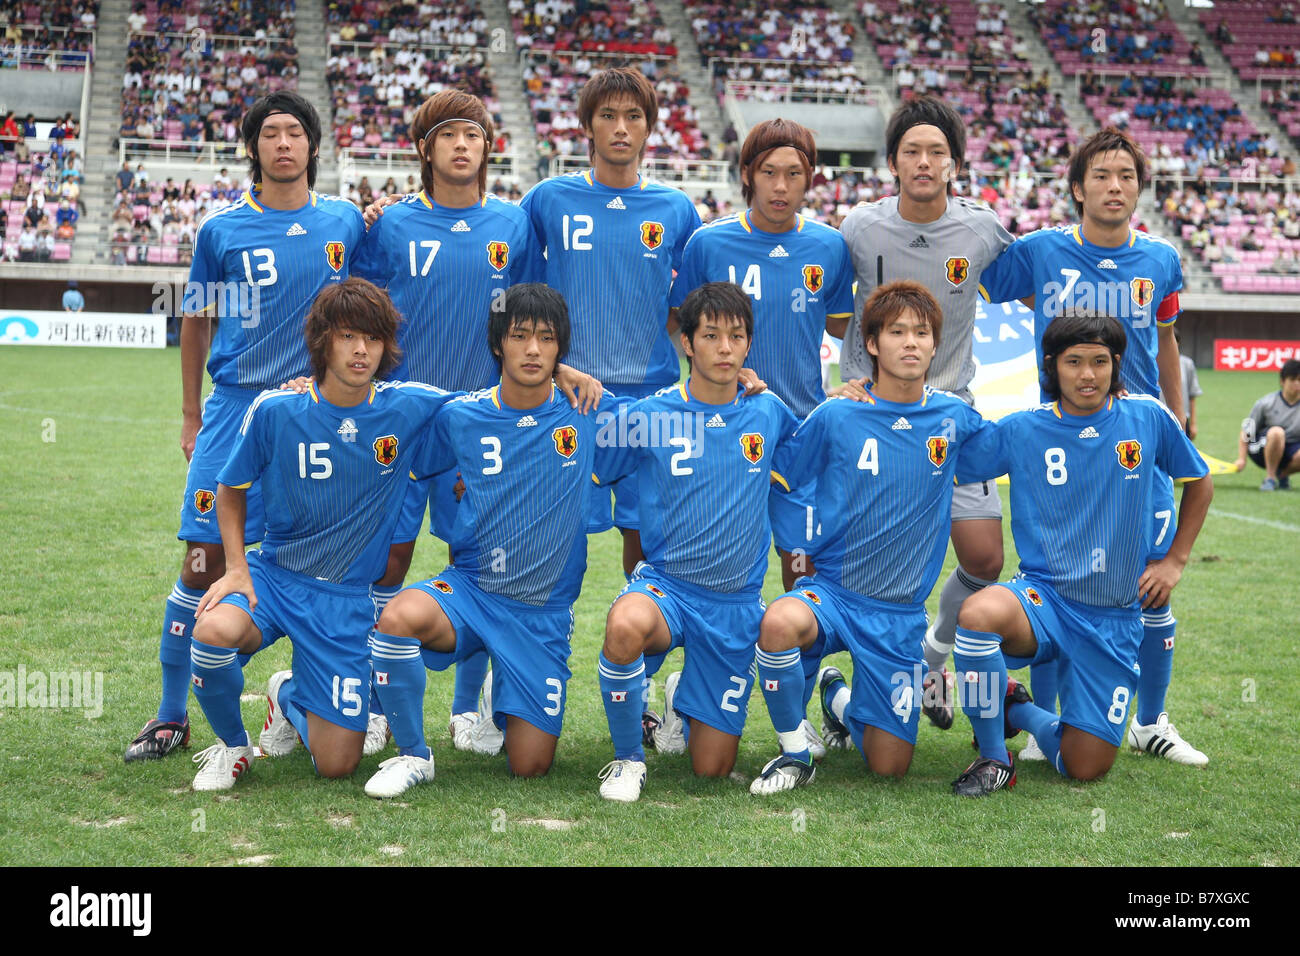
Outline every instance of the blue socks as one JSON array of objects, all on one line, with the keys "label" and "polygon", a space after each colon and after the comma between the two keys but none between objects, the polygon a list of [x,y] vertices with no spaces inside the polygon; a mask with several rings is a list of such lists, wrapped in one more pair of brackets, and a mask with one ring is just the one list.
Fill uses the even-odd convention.
[{"label": "blue socks", "polygon": [[456,664],[454,679],[454,695],[450,713],[456,714],[471,712],[477,712],[480,692],[489,667],[489,657],[485,650],[477,650]]},{"label": "blue socks", "polygon": [[428,759],[432,754],[424,737],[423,720],[424,716],[423,703],[426,684],[426,676],[420,643],[416,638],[388,635],[376,630],[372,632],[370,640],[374,690],[383,704],[391,732],[400,755],[413,755]]},{"label": "blue socks", "polygon": [[1138,656],[1140,670],[1136,716],[1138,722],[1144,725],[1153,724],[1165,709],[1166,694],[1171,681],[1173,664],[1176,623],[1169,606],[1153,608],[1143,612],[1144,633]]},{"label": "blue socks", "polygon": [[215,734],[229,747],[248,746],[249,738],[243,725],[240,709],[240,698],[244,685],[243,674],[237,660],[237,653],[234,649],[220,648],[191,640],[192,679],[195,695]]},{"label": "blue socks", "polygon": [[1030,665],[1030,690],[1036,703],[1039,707],[1048,711],[1055,712],[1057,708],[1058,688],[1058,662],[1053,659]]},{"label": "blue socks", "polygon": [[801,726],[806,709],[804,702],[805,680],[803,670],[802,654],[798,648],[787,651],[768,653],[759,648],[756,652],[759,679],[772,723],[780,739],[783,752],[804,763],[811,763],[811,756]]},{"label": "blue socks", "polygon": [[1055,713],[1045,710],[1034,703],[1012,704],[1007,713],[1007,717],[1013,727],[1029,732],[1033,735],[1045,757],[1063,776],[1067,776],[1060,759],[1060,746],[1062,731],[1060,719]]},{"label": "blue socks", "polygon": [[602,652],[599,656],[598,667],[599,686],[613,743],[616,759],[645,762],[641,723],[645,666],[644,658],[640,654],[632,663],[620,665],[610,662]]},{"label": "blue socks", "polygon": [[162,696],[157,715],[158,720],[180,723],[185,720],[191,677],[190,646],[198,603],[205,591],[187,588],[178,578],[166,602],[159,652],[162,676]]},{"label": "blue socks", "polygon": [[972,630],[957,626],[954,649],[957,689],[962,709],[970,721],[982,756],[1009,764],[1009,753],[1006,747],[1003,713],[1007,684],[1007,672],[1001,649],[1001,635]]}]

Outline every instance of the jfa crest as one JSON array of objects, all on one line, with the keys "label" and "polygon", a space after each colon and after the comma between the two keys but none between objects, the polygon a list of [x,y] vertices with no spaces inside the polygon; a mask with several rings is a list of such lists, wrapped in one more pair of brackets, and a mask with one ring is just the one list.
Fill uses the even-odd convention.
[{"label": "jfa crest", "polygon": [[1132,299],[1137,306],[1144,308],[1152,303],[1154,292],[1154,283],[1150,278],[1137,277],[1130,280],[1130,287]]},{"label": "jfa crest", "polygon": [[500,271],[505,269],[508,265],[509,253],[509,247],[507,243],[503,241],[492,241],[487,244],[487,250],[490,263],[494,269]]},{"label": "jfa crest", "polygon": [[658,587],[652,584],[647,584],[646,588],[649,592],[657,597],[662,598],[666,597],[666,594]]},{"label": "jfa crest", "polygon": [[801,593],[807,598],[815,604],[819,605],[822,603],[820,597],[813,591],[805,589]]},{"label": "jfa crest", "polygon": [[1141,444],[1135,440],[1124,440],[1115,445],[1119,462],[1126,470],[1133,471],[1141,462]]},{"label": "jfa crest", "polygon": [[439,579],[432,581],[432,587],[442,593],[451,594],[453,593],[453,587],[448,583]]},{"label": "jfa crest", "polygon": [[932,436],[927,439],[926,445],[930,461],[937,467],[942,467],[946,461],[948,446],[948,438],[941,436]]},{"label": "jfa crest", "polygon": [[661,223],[653,221],[645,221],[640,224],[640,235],[641,241],[646,248],[653,251],[662,244],[664,236],[664,227]]},{"label": "jfa crest", "polygon": [[1043,603],[1040,594],[1033,588],[1031,587],[1026,589],[1026,595],[1032,604],[1037,607],[1042,606]]},{"label": "jfa crest", "polygon": [[553,439],[557,452],[565,458],[570,458],[577,450],[577,436],[576,429],[572,426],[564,426],[553,430]]},{"label": "jfa crest", "polygon": [[211,511],[215,502],[215,495],[211,490],[196,490],[194,497],[195,508],[201,513],[205,514]]},{"label": "jfa crest", "polygon": [[328,263],[336,273],[343,269],[345,254],[345,247],[343,242],[337,241],[326,242],[324,247]]},{"label": "jfa crest", "polygon": [[822,266],[813,264],[803,266],[802,273],[804,286],[810,293],[815,294],[822,288],[824,277],[824,270]]},{"label": "jfa crest", "polygon": [[969,274],[969,260],[965,257],[951,257],[946,260],[946,275],[947,281],[954,286],[959,286],[965,282]]},{"label": "jfa crest", "polygon": [[764,437],[759,433],[745,433],[739,439],[745,457],[752,463],[756,463],[763,457]]},{"label": "jfa crest", "polygon": [[373,444],[377,462],[385,466],[392,464],[398,454],[398,439],[393,435],[387,435],[376,439]]}]

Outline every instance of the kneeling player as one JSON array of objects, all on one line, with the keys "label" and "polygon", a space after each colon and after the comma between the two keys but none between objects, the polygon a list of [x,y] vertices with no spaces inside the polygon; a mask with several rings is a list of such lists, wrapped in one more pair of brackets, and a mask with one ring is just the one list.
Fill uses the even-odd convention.
[{"label": "kneeling player", "polygon": [[[953,783],[956,794],[978,797],[1015,784],[1015,772],[1003,738],[1023,729],[1033,733],[1045,756],[1062,774],[1084,781],[1099,778],[1110,769],[1123,736],[1129,701],[1136,689],[1143,608],[1164,607],[1185,566],[1214,494],[1206,466],[1172,415],[1154,398],[1132,395],[1119,399],[1121,357],[1127,341],[1124,329],[1114,318],[1068,308],[1043,334],[1043,386],[1054,402],[1008,416],[971,448],[959,467],[960,480],[983,480],[1010,473],[1014,539],[1021,559],[1020,572],[1011,582],[988,588],[966,600],[959,615],[955,655],[962,705],[974,729],[981,756]],[[1008,667],[1059,660],[1061,715],[1036,706],[1015,684],[1003,703]],[[1167,478],[1190,479],[1184,488],[1175,537],[1165,557],[1146,563],[1153,549],[1150,514]]]},{"label": "kneeling player", "polygon": [[536,777],[549,771],[562,725],[574,602],[586,567],[585,513],[598,450],[595,419],[575,411],[552,383],[552,375],[569,344],[570,328],[566,306],[559,293],[539,283],[513,285],[504,295],[504,309],[491,311],[488,342],[501,367],[501,384],[449,403],[435,421],[429,453],[421,458],[431,474],[458,468],[465,486],[451,535],[453,565],[434,578],[403,589],[384,610],[371,640],[375,685],[399,751],[365,784],[368,795],[390,798],[434,777],[434,760],[422,730],[426,666],[439,671],[483,649],[493,658],[493,677],[483,716],[503,732],[510,769],[516,776]]},{"label": "kneeling player", "polygon": [[797,581],[795,589],[772,604],[763,616],[757,654],[758,674],[782,751],[750,786],[755,795],[788,790],[812,781],[814,769],[803,729],[804,689],[822,656],[847,649],[855,660],[852,691],[834,667],[821,672],[823,717],[832,732],[851,738],[874,773],[901,777],[909,767],[918,728],[924,667],[921,642],[928,624],[923,603],[941,570],[949,533],[953,478],[966,442],[990,427],[971,407],[952,394],[927,388],[924,379],[938,346],[943,314],[933,296],[918,282],[900,281],[879,286],[864,304],[861,329],[874,372],[864,403],[830,398],[814,410],[778,456],[776,470],[794,487],[815,480],[822,535],[815,576]]},{"label": "kneeling player", "polygon": [[[236,654],[252,654],[285,635],[293,635],[293,671],[275,674],[268,692],[270,713],[259,743],[270,756],[289,752],[301,737],[323,777],[347,776],[360,762],[367,727],[370,667],[365,637],[374,618],[369,585],[382,574],[416,454],[446,393],[417,383],[372,383],[399,360],[396,337],[400,317],[386,295],[364,280],[352,278],[321,292],[307,317],[305,332],[316,383],[306,393],[262,392],[245,417],[230,458],[218,477],[217,512],[228,570],[200,599],[191,649],[193,690],[220,741],[194,758],[202,765],[193,783],[196,790],[228,790],[249,766],[254,753],[239,715],[243,676]],[[246,489],[260,479],[267,518],[261,549],[244,555]]]},{"label": "kneeling player", "polygon": [[641,540],[646,556],[609,612],[599,667],[599,681],[616,757],[602,772],[601,796],[628,803],[640,797],[646,772],[641,723],[642,678],[653,675],[673,647],[685,647],[685,669],[667,679],[665,722],[655,735],[660,751],[679,751],[688,745],[696,775],[724,777],[734,768],[753,681],[754,642],[763,610],[761,595],[769,536],[768,501],[774,455],[798,424],[791,410],[770,391],[746,398],[738,381],[753,339],[754,322],[748,296],[733,283],[718,282],[701,285],[685,297],[678,314],[682,346],[692,368],[688,380],[635,403],[628,412],[630,440],[621,444],[609,466],[612,478],[630,474],[640,500]]}]

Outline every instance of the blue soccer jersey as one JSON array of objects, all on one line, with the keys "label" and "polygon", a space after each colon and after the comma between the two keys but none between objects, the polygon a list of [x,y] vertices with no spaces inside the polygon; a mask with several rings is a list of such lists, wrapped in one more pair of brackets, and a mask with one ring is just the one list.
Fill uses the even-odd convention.
[{"label": "blue soccer jersey", "polygon": [[941,568],[949,536],[952,491],[957,462],[966,452],[965,444],[991,426],[955,395],[927,388],[920,402],[899,405],[870,394],[864,403],[834,397],[817,406],[778,454],[774,470],[783,475],[792,489],[816,479],[816,505],[822,532],[816,554],[817,578],[878,601],[919,606],[932,589]]},{"label": "blue soccer jersey", "polygon": [[264,392],[249,409],[230,458],[217,479],[228,487],[243,488],[260,479],[267,520],[261,551],[278,567],[332,583],[367,586],[385,573],[390,545],[419,449],[426,445],[433,415],[449,396],[440,390],[423,384],[391,382],[373,385],[368,399],[357,406],[337,407],[322,399],[314,384],[303,395],[287,391]]},{"label": "blue soccer jersey", "polygon": [[673,270],[680,268],[682,252],[688,238],[701,224],[691,200],[682,191],[641,178],[634,188],[617,189],[602,185],[589,170],[539,182],[521,201],[546,251],[545,282],[563,295],[569,308],[573,335],[566,362],[600,379],[618,393],[620,385],[660,387],[679,380],[680,363],[666,330]]},{"label": "blue soccer jersey", "polygon": [[1120,375],[1129,391],[1150,396],[1159,395],[1158,338],[1156,327],[1174,323],[1179,313],[1178,293],[1184,285],[1179,254],[1166,240],[1132,229],[1127,242],[1116,248],[1096,246],[1084,239],[1080,225],[1042,229],[1016,240],[981,275],[980,293],[990,302],[998,303],[1033,296],[1036,357],[1040,370],[1043,363],[1042,338],[1047,325],[1067,307],[1101,311],[1120,320],[1129,336]]},{"label": "blue soccer jersey", "polygon": [[453,564],[483,591],[537,607],[565,608],[577,598],[586,565],[585,519],[594,468],[605,456],[597,447],[595,416],[584,415],[571,408],[559,390],[553,387],[549,400],[534,409],[514,409],[502,403],[499,386],[449,402],[435,420],[432,439],[421,452],[417,474],[436,474],[457,466],[465,484],[465,493],[458,506],[450,540]]},{"label": "blue soccer jersey", "polygon": [[638,483],[642,546],[649,566],[690,584],[716,592],[759,591],[765,574],[770,533],[767,510],[768,494],[772,473],[776,452],[798,426],[796,418],[781,400],[768,391],[745,399],[743,393],[726,405],[704,404],[689,394],[689,384],[683,382],[633,404],[624,415],[597,415],[601,425],[596,441],[613,450],[606,479],[630,475]]},{"label": "blue soccer jersey", "polygon": [[795,228],[783,233],[768,233],[753,227],[746,212],[716,220],[697,231],[686,245],[682,265],[671,290],[670,305],[679,307],[690,291],[708,282],[725,281],[737,284],[751,297],[754,319],[753,343],[746,363],[802,419],[825,398],[821,365],[821,344],[827,316],[852,317],[854,271],[848,247],[839,231],[797,215]]},{"label": "blue soccer jersey", "polygon": [[[977,481],[1010,474],[1012,528],[1022,572],[1047,581],[1067,600],[1100,607],[1132,607],[1138,599],[1138,583],[1160,530],[1150,519],[1161,496],[1167,494],[1168,477],[1196,479],[1209,474],[1206,465],[1171,414],[1154,398],[1136,395],[1121,399],[1108,398],[1104,407],[1091,415],[1078,417],[1064,413],[1057,402],[1009,415],[969,445],[958,465],[958,480]],[[1171,528],[1174,516],[1171,509],[1163,513],[1164,530]]]},{"label": "blue soccer jersey", "polygon": [[541,249],[526,214],[517,206],[490,196],[469,209],[440,206],[423,190],[386,209],[369,230],[351,271],[386,289],[404,318],[397,337],[404,356],[390,378],[423,382],[448,389],[469,391],[489,387],[499,379],[499,368],[489,348],[487,330],[490,311],[510,285],[541,280],[542,269]]},{"label": "blue soccer jersey", "polygon": [[327,284],[348,278],[351,261],[366,235],[361,213],[352,202],[312,192],[308,203],[299,209],[284,211],[261,206],[258,191],[246,192],[238,202],[205,218],[196,235],[184,310],[188,315],[209,311],[217,319],[207,367],[214,384],[260,390],[275,387],[293,377],[311,373],[304,338],[304,319],[317,295]]}]

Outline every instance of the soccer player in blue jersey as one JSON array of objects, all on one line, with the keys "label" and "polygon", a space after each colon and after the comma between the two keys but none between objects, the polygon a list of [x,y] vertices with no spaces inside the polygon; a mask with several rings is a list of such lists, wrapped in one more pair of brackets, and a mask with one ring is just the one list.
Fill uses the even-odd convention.
[{"label": "soccer player in blue jersey", "polygon": [[[1042,384],[1052,403],[1005,417],[992,432],[975,440],[958,466],[959,477],[981,480],[1009,472],[1012,501],[1012,529],[1021,562],[1019,575],[1008,583],[985,589],[965,601],[959,616],[955,656],[962,706],[974,729],[981,756],[953,783],[957,795],[982,796],[1015,784],[1015,770],[1004,740],[1023,729],[1033,733],[1045,757],[1064,775],[1086,781],[1106,774],[1123,738],[1129,703],[1138,683],[1143,609],[1165,606],[1184,569],[1214,493],[1206,465],[1169,411],[1150,395],[1120,396],[1126,336],[1120,321],[1089,310],[1068,308],[1044,329]],[[1007,669],[1050,660],[1059,663],[1061,714],[1036,705],[1007,674]],[[1170,476],[1185,480],[1177,531],[1168,550],[1155,561],[1150,516]]]},{"label": "soccer player in blue jersey", "polygon": [[[580,370],[593,374],[625,404],[679,380],[680,363],[669,337],[669,290],[687,240],[701,223],[690,199],[682,191],[647,180],[638,172],[649,134],[655,127],[658,108],[654,87],[636,68],[610,68],[597,73],[583,86],[578,103],[579,120],[588,138],[591,169],[539,182],[521,201],[546,251],[545,283],[562,293],[570,311],[573,334],[569,361]],[[624,531],[624,571],[629,573],[642,556],[635,512],[635,490],[626,482],[615,489],[616,502],[612,524]],[[590,531],[602,531],[612,526],[608,496],[594,495]]]},{"label": "soccer player in blue jersey", "polygon": [[787,406],[771,391],[746,398],[737,380],[754,338],[754,320],[747,294],[731,282],[704,283],[686,296],[678,311],[682,345],[692,367],[688,381],[633,404],[627,414],[627,440],[619,443],[612,420],[603,432],[616,447],[609,472],[638,483],[642,542],[647,555],[609,611],[598,669],[600,690],[614,744],[614,759],[601,773],[601,796],[628,803],[641,796],[646,770],[641,721],[642,680],[654,674],[673,647],[685,647],[685,669],[668,677],[663,726],[656,731],[656,746],[662,753],[688,746],[696,775],[726,777],[734,768],[753,681],[754,646],[764,606],[761,597],[770,529],[767,513],[769,484],[782,479],[772,471],[773,459],[798,422]]},{"label": "soccer player in blue jersey", "polygon": [[[1147,181],[1146,157],[1128,135],[1109,128],[1093,135],[1074,151],[1067,176],[1082,221],[1076,225],[1041,230],[1017,240],[981,277],[981,294],[993,302],[1032,298],[1039,368],[1044,360],[1042,338],[1047,325],[1067,307],[1094,309],[1115,316],[1125,327],[1128,337],[1123,386],[1133,393],[1156,397],[1162,392],[1171,411],[1181,419],[1183,404],[1181,369],[1174,325],[1179,313],[1178,293],[1183,284],[1179,254],[1169,242],[1130,227],[1139,196]],[[1138,701],[1129,744],[1181,763],[1204,766],[1209,758],[1182,739],[1165,714],[1165,700],[1172,673],[1176,623],[1169,607],[1153,606],[1145,610]],[[1153,558],[1164,556],[1175,534],[1172,484],[1167,483],[1153,510]],[[1057,696],[1052,663],[1035,666],[1030,681],[1039,704],[1050,709]],[[1036,747],[1026,752],[1037,757]]]},{"label": "soccer player in blue jersey", "polygon": [[968,442],[990,426],[957,396],[928,388],[924,380],[940,339],[943,313],[932,295],[918,282],[902,280],[879,286],[864,304],[861,330],[874,367],[866,402],[830,398],[813,411],[778,455],[775,467],[792,488],[816,481],[816,504],[822,527],[815,576],[798,580],[794,590],[773,602],[763,617],[757,651],[758,676],[782,750],[751,784],[751,793],[762,796],[810,783],[815,772],[804,729],[805,686],[825,654],[847,650],[855,662],[851,692],[837,668],[824,668],[819,679],[824,719],[833,732],[850,738],[874,773],[901,778],[909,767],[918,729],[924,670],[922,640],[927,624],[924,601],[938,577],[948,542],[954,475]]},{"label": "soccer player in blue jersey", "polygon": [[433,777],[435,761],[422,732],[426,664],[437,671],[483,648],[494,663],[491,699],[484,708],[503,735],[511,772],[520,777],[540,776],[550,769],[563,720],[573,610],[586,564],[585,518],[593,474],[600,473],[595,417],[581,414],[562,398],[552,382],[553,371],[569,344],[569,323],[563,297],[545,285],[530,283],[510,287],[504,298],[504,309],[491,312],[488,329],[490,346],[502,365],[500,385],[448,404],[439,415],[421,464],[423,472],[438,473],[457,466],[466,485],[451,538],[453,564],[436,577],[405,588],[387,605],[372,635],[374,682],[399,750],[366,784],[367,794],[390,798]]},{"label": "soccer player in blue jersey", "polygon": [[[840,339],[853,312],[853,267],[844,238],[834,229],[799,215],[817,153],[813,135],[805,127],[782,118],[758,123],[747,136],[740,154],[741,189],[749,209],[715,221],[697,231],[686,245],[680,270],[674,282],[669,304],[679,306],[689,292],[706,282],[729,281],[738,284],[752,299],[755,335],[747,363],[802,420],[826,397],[822,384],[820,353],[823,330]],[[817,524],[813,506],[814,486],[772,496],[771,520],[786,590],[792,588],[796,576],[813,571],[808,557]]]},{"label": "soccer player in blue jersey", "polygon": [[[179,577],[167,601],[161,637],[162,697],[156,717],[149,721],[124,753],[127,761],[162,757],[188,742],[189,649],[199,600],[227,567],[217,518],[217,473],[226,462],[244,416],[258,394],[308,370],[308,356],[302,338],[304,316],[320,289],[347,278],[349,263],[365,232],[360,214],[351,203],[314,192],[321,132],[316,110],[297,93],[282,90],[259,99],[243,118],[242,131],[254,186],[239,201],[205,219],[196,236],[181,330],[182,412],[181,449],[190,462],[178,536],[187,546]],[[248,492],[244,541],[260,541],[264,522],[260,491],[255,484]],[[201,401],[205,357],[214,388],[206,403]]]},{"label": "soccer player in blue jersey", "polygon": [[[259,742],[269,756],[286,754],[302,739],[322,777],[340,777],[353,773],[362,756],[368,720],[370,665],[366,636],[375,617],[369,587],[383,571],[412,468],[416,468],[435,414],[448,394],[418,383],[373,383],[400,360],[395,335],[401,318],[385,294],[363,279],[351,278],[320,293],[306,319],[305,338],[316,383],[305,393],[264,391],[245,413],[232,453],[218,475],[217,513],[226,553],[226,571],[199,600],[191,651],[194,692],[219,741],[196,756],[195,790],[226,790],[248,769],[254,754],[239,712],[244,680],[237,654],[253,654],[289,633],[293,644],[293,670],[273,675],[268,690],[270,712]],[[261,549],[244,555],[248,489],[260,481],[266,516]]]}]

